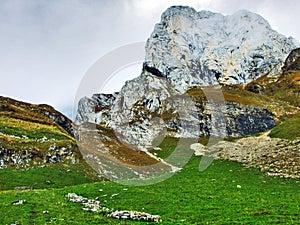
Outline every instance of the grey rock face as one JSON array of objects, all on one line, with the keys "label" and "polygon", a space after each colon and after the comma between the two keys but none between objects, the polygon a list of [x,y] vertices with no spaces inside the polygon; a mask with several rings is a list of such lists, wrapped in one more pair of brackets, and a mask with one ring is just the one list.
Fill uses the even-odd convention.
[{"label": "grey rock face", "polygon": [[257,107],[248,106],[244,106],[231,102],[226,104],[227,108],[226,114],[227,124],[227,128],[228,136],[235,137],[240,137],[244,136],[259,133],[271,129],[275,126],[275,122],[272,116],[272,113],[266,109]]},{"label": "grey rock face", "polygon": [[94,94],[91,98],[85,97],[80,100],[78,104],[78,108],[77,113],[75,120],[75,124],[80,124],[86,122],[94,123],[98,124],[105,123],[110,120],[110,109],[114,102],[118,93],[113,93],[115,94]]},{"label": "grey rock face", "polygon": [[165,127],[163,123],[157,116],[163,112],[163,102],[169,97],[174,94],[173,90],[168,83],[165,78],[160,78],[156,76],[144,74],[144,76],[140,76],[137,78],[127,82],[123,87],[120,93],[117,97],[111,109],[111,120],[106,124],[112,128],[120,134],[119,138],[126,142],[136,146],[143,142],[145,146],[151,146],[151,141],[164,130]]},{"label": "grey rock face", "polygon": [[239,11],[232,15],[224,16],[222,14],[205,11],[198,12],[189,7],[175,6],[165,11],[161,16],[161,20],[156,26],[147,42],[144,67],[146,70],[150,68],[162,76],[168,78],[177,89],[184,92],[187,88],[193,86],[217,84],[245,84],[265,74],[274,75],[279,74],[282,65],[288,53],[293,49],[299,47],[299,43],[295,39],[286,37],[273,30],[265,19],[258,15],[245,10]]}]

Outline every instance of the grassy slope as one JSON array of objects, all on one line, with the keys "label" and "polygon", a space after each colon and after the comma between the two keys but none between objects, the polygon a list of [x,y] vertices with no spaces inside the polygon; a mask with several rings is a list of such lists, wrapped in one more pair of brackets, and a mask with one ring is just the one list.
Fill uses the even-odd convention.
[{"label": "grassy slope", "polygon": [[86,166],[81,163],[74,165],[67,165],[57,164],[49,165],[42,167],[35,167],[28,169],[23,170],[19,169],[18,170],[9,168],[7,169],[0,170],[0,191],[16,189],[22,187],[26,187],[34,189],[50,188],[54,188],[75,185],[92,182],[92,177],[87,175],[89,171],[87,171]]},{"label": "grassy slope", "polygon": [[[271,111],[274,115],[277,122],[281,121],[285,117],[292,114],[297,114],[300,110],[294,105],[288,102],[283,99],[277,98],[273,96],[262,95],[251,92],[244,89],[239,85],[228,87],[222,87],[222,94],[225,101],[239,103],[243,105],[247,105],[266,108]],[[207,101],[206,96],[200,87],[195,87],[188,90],[187,94],[192,97],[199,101]],[[214,96],[214,91],[218,101],[220,91],[212,88],[205,91],[211,96]]]},{"label": "grassy slope", "polygon": [[[75,139],[71,136],[60,126],[52,120],[37,111],[43,109],[51,112],[57,115],[62,115],[51,107],[46,105],[34,105],[14,100],[9,98],[0,97],[0,147],[3,147],[11,152],[28,151],[39,157],[44,153],[49,151],[49,147],[54,144],[58,147],[64,147],[71,146],[76,155],[80,159],[79,153],[76,144]],[[39,188],[60,187],[86,183],[91,181],[97,179],[94,173],[88,165],[81,160],[76,165],[58,164],[48,164],[44,166],[40,158],[35,161],[40,162],[42,166],[37,167],[32,164],[33,168],[26,168],[22,165],[17,167],[24,168],[15,170],[11,168],[5,169],[0,169],[0,190],[12,189],[18,187],[26,186],[35,189]],[[41,140],[46,137],[48,140]],[[0,157],[1,159],[1,150]]]},{"label": "grassy slope", "polygon": [[[43,105],[35,105],[17,101],[9,98],[0,97],[0,147],[3,147],[11,152],[26,151],[33,153],[35,155],[40,155],[48,150],[51,145],[56,144],[56,146],[66,146],[71,145],[74,152],[78,152],[75,140],[71,135],[59,125],[52,120],[37,111],[43,109],[61,115],[61,114],[49,106]],[[46,138],[48,140],[42,140]]]},{"label": "grassy slope", "polygon": [[[270,82],[270,78],[266,76],[262,77],[251,83],[247,85],[249,86],[257,84],[264,88],[265,96],[255,94],[253,95],[261,96],[261,98],[267,98],[276,100],[278,103],[274,105],[278,107],[270,110],[277,113],[281,111],[280,107],[284,105],[286,106],[282,108],[287,111],[285,114],[279,113],[285,116],[281,118],[281,119],[279,124],[271,131],[270,136],[275,138],[280,138],[292,140],[300,137],[300,111],[299,113],[300,105],[300,73],[299,69],[297,70],[288,70],[283,73],[276,82]],[[297,63],[297,68],[299,68],[299,60],[294,63]],[[297,110],[295,110],[290,106],[297,107]],[[267,100],[265,105],[268,105]],[[285,104],[280,104],[283,102]]]},{"label": "grassy slope", "polygon": [[[274,81],[274,78],[271,78],[267,76],[263,76],[252,82],[246,85],[246,89],[249,89],[251,87],[255,86],[255,85],[260,87],[260,89],[264,91],[263,99],[266,96],[270,98],[278,100],[297,107],[300,107],[300,71],[298,70],[289,70],[284,72],[277,81]],[[261,96],[263,95],[258,95]]]},{"label": "grassy slope", "polygon": [[[205,172],[198,172],[199,158],[193,157],[183,170],[168,180],[155,185],[142,187],[124,186],[110,182],[102,182],[55,189],[45,189],[30,191],[10,191],[0,192],[0,204],[1,224],[8,224],[17,221],[23,224],[138,224],[138,222],[122,222],[104,217],[98,214],[82,211],[80,204],[68,202],[63,196],[70,192],[75,192],[86,197],[93,198],[108,194],[107,197],[101,197],[103,205],[117,209],[144,210],[149,213],[161,215],[165,224],[261,224],[282,223],[287,224],[298,223],[300,209],[298,204],[300,200],[299,189],[299,180],[293,180],[267,177],[257,170],[243,168],[240,164],[226,161],[215,161]],[[11,202],[25,198],[26,204],[13,206]],[[118,193],[118,196],[110,197],[113,193]],[[43,211],[50,211],[44,215]],[[240,190],[236,185],[241,185]],[[101,188],[104,192],[98,192]]]},{"label": "grassy slope", "polygon": [[270,86],[274,89],[274,93],[270,93],[270,94],[274,94],[275,97],[290,103],[298,107],[300,107],[300,71],[298,70],[293,70],[287,72],[286,76],[281,77],[276,86]]},{"label": "grassy slope", "polygon": [[[85,175],[84,166],[77,165],[73,167],[58,165],[41,168],[35,168],[23,171],[19,170],[0,170],[0,206],[1,224],[10,224],[17,221],[21,224],[140,224],[136,222],[129,222],[114,220],[101,215],[83,211],[81,205],[68,202],[64,195],[70,192],[75,192],[86,197],[93,198],[108,194],[102,197],[103,205],[111,208],[144,211],[162,216],[163,224],[258,224],[269,224],[273,223],[296,224],[300,216],[300,210],[298,202],[300,201],[299,188],[299,180],[285,179],[267,177],[256,169],[245,169],[241,164],[225,161],[215,161],[205,172],[198,172],[199,158],[193,157],[183,170],[168,180],[151,186],[140,187],[124,186],[110,182],[91,183],[90,179]],[[174,139],[166,139],[160,146],[164,151],[157,151],[165,157],[171,153],[178,140]],[[34,187],[33,191],[18,191],[13,189],[22,186]],[[25,198],[26,204],[13,206],[11,203]],[[30,126],[26,126],[22,131],[27,132]],[[110,196],[116,193],[120,195],[111,198]],[[64,134],[61,141],[67,141]],[[100,193],[98,189],[105,190]],[[240,184],[242,188],[236,188]],[[50,211],[44,214],[43,211]],[[28,140],[30,145],[32,140]]]},{"label": "grassy slope", "polygon": [[270,135],[270,137],[276,138],[280,138],[292,140],[298,138],[300,138],[300,114],[296,114],[296,115],[291,116],[284,119],[283,122],[271,130]]}]

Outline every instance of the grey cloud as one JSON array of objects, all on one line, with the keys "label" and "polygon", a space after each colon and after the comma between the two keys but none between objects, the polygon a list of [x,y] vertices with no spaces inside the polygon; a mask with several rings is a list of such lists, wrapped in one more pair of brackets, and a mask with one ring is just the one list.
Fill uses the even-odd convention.
[{"label": "grey cloud", "polygon": [[0,86],[0,94],[35,103],[48,103],[65,112],[73,105],[75,94],[80,81],[90,66],[104,54],[117,47],[134,42],[145,41],[152,31],[155,23],[159,21],[161,13],[169,6],[173,4],[193,5],[197,10],[207,9],[225,14],[229,14],[241,8],[245,8],[261,14],[269,21],[273,28],[286,35],[291,35],[300,41],[300,32],[296,24],[300,19],[299,11],[300,7],[298,0],[287,0],[283,1],[277,0],[203,0],[199,1],[185,0],[167,0],[161,1],[139,0],[53,0],[49,1],[43,0],[1,0],[0,5],[0,75],[1,79]]}]

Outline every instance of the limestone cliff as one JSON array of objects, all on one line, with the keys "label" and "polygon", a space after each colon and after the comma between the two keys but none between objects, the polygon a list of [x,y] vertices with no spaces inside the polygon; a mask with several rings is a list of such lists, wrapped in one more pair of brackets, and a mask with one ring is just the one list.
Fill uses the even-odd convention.
[{"label": "limestone cliff", "polygon": [[[262,76],[276,77],[280,72],[286,57],[293,49],[299,47],[299,43],[295,39],[286,37],[273,30],[265,19],[258,15],[244,10],[228,16],[217,13],[202,11],[198,12],[189,7],[176,6],[168,8],[162,15],[160,22],[156,25],[146,45],[146,54],[141,75],[133,80],[127,81],[119,93],[111,96],[100,95],[102,99],[108,97],[104,102],[96,100],[94,95],[91,99],[85,97],[80,101],[78,109],[77,123],[92,122],[113,129],[124,142],[137,146],[140,151],[152,146],[153,139],[167,135],[171,136],[195,138],[203,135],[208,136],[242,136],[259,132],[270,129],[275,125],[272,112],[261,105],[256,105],[251,102],[235,101],[236,98],[241,98],[238,93],[234,98],[225,99],[219,86],[246,84]],[[204,95],[204,100],[197,98],[203,87],[217,91],[218,98]],[[197,91],[196,98],[187,92],[195,87]]]},{"label": "limestone cliff", "polygon": [[232,15],[225,16],[221,14],[207,11],[202,11],[198,12],[189,7],[175,6],[166,10],[162,15],[161,20],[155,27],[150,37],[147,42],[146,51],[145,64],[144,68],[153,68],[160,73],[157,73],[171,81],[178,90],[184,91],[189,87],[203,85],[205,86],[218,83],[225,84],[244,84],[256,79],[261,76],[266,74],[271,75],[278,75],[281,68],[287,55],[294,49],[300,46],[295,39],[286,37],[273,30],[265,19],[258,15],[245,10],[239,11]]}]

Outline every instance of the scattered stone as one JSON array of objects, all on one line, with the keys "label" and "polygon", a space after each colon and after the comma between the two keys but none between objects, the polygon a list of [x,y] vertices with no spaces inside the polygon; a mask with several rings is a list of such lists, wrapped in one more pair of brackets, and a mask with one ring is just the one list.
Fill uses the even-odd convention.
[{"label": "scattered stone", "polygon": [[12,205],[21,205],[25,203],[27,201],[25,200],[20,200],[12,202]]},{"label": "scattered stone", "polygon": [[107,216],[115,219],[133,220],[141,221],[154,222],[162,222],[162,220],[160,216],[158,215],[153,215],[146,213],[142,212],[130,211],[116,211]]},{"label": "scattered stone", "polygon": [[258,168],[269,176],[277,176],[285,178],[300,178],[300,138],[292,141],[275,138],[270,138],[267,132],[257,137],[250,137],[242,138],[234,142],[225,141],[221,141],[212,146],[207,147],[197,143],[192,144],[190,148],[194,150],[196,156],[206,155],[209,154],[216,158],[221,159],[236,161],[244,164],[244,166]]},{"label": "scattered stone", "polygon": [[85,198],[74,193],[69,193],[65,196],[69,199],[70,202],[78,203],[82,203],[84,207],[83,206],[82,210],[87,211],[102,213],[106,214],[111,212],[112,211],[108,208],[101,205],[99,200]]},{"label": "scattered stone", "polygon": [[12,225],[19,225],[21,224],[17,221],[14,221],[16,222],[9,224]]},{"label": "scattered stone", "polygon": [[[94,213],[102,213],[102,214],[114,219],[130,220],[134,220],[152,222],[162,222],[161,216],[157,215],[152,215],[148,213],[143,212],[129,211],[123,210],[125,211],[113,211],[113,210],[106,207],[102,206],[99,200],[93,199],[89,199],[81,196],[74,193],[68,193],[65,197],[69,199],[70,202],[78,203],[82,203],[84,207],[81,209],[85,211],[90,211]],[[114,194],[117,195],[119,194]]]},{"label": "scattered stone", "polygon": [[15,187],[14,190],[21,191],[29,191],[33,190],[33,187],[22,186],[20,187]]}]

